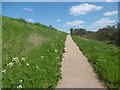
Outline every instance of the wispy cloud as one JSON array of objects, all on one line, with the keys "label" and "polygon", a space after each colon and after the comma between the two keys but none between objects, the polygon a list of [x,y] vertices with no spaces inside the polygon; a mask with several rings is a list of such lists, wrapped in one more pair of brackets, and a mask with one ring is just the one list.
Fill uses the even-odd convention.
[{"label": "wispy cloud", "polygon": [[106,0],[106,2],[113,2],[115,0]]},{"label": "wispy cloud", "polygon": [[118,11],[110,11],[112,12],[108,12],[104,13],[104,16],[109,16],[113,15],[118,14]]},{"label": "wispy cloud", "polygon": [[23,10],[29,11],[33,11],[33,9],[31,8],[23,8]]},{"label": "wispy cloud", "polygon": [[83,28],[81,27],[85,26],[80,24],[86,23],[84,21],[80,20],[73,20],[75,21],[67,22],[62,26],[66,27],[70,27],[73,26],[71,27],[76,26]]},{"label": "wispy cloud", "polygon": [[97,11],[103,8],[103,6],[97,6],[92,4],[85,3],[75,6],[73,6],[69,9],[70,13],[68,13],[74,16],[78,16],[81,15],[86,14],[91,11]]},{"label": "wispy cloud", "polygon": [[63,21],[60,19],[55,20],[58,22],[59,22]]},{"label": "wispy cloud", "polygon": [[119,0],[104,0],[107,2],[119,2]]},{"label": "wispy cloud", "polygon": [[104,27],[111,24],[115,23],[117,21],[111,20],[108,18],[103,18],[101,19],[98,21],[97,21],[90,26],[88,26],[88,29],[92,29],[90,30],[95,29],[93,30],[97,29],[96,30],[100,28]]},{"label": "wispy cloud", "polygon": [[35,20],[33,19],[26,19],[31,22]]}]

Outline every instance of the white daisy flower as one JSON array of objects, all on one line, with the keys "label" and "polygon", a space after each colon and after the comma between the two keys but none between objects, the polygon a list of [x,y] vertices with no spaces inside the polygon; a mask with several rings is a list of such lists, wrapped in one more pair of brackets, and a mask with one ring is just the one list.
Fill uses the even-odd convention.
[{"label": "white daisy flower", "polygon": [[1,73],[5,73],[6,71],[7,70],[2,70]]},{"label": "white daisy flower", "polygon": [[25,61],[25,58],[21,58],[22,61]]},{"label": "white daisy flower", "polygon": [[48,53],[50,50],[47,50]]},{"label": "white daisy flower", "polygon": [[22,81],[24,80],[19,80],[20,83],[24,82]]},{"label": "white daisy flower", "polygon": [[55,50],[56,53],[59,51]]},{"label": "white daisy flower", "polygon": [[36,69],[39,69],[38,65],[37,67],[36,65]]},{"label": "white daisy flower", "polygon": [[19,58],[17,57],[13,58],[12,57],[12,61],[19,62]]},{"label": "white daisy flower", "polygon": [[22,88],[22,85],[20,85],[16,88]]},{"label": "white daisy flower", "polygon": [[44,57],[45,56],[41,56],[42,60]]},{"label": "white daisy flower", "polygon": [[29,66],[30,66],[28,62],[26,65]]},{"label": "white daisy flower", "polygon": [[12,67],[14,64],[15,63],[11,62],[8,64],[6,65]]}]

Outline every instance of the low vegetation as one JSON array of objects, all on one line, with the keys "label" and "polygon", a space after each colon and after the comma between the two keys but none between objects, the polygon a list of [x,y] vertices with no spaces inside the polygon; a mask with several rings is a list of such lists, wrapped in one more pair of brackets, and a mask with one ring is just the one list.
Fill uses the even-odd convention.
[{"label": "low vegetation", "polygon": [[2,43],[3,51],[2,58],[3,60],[2,65],[3,69],[1,72],[3,75],[2,79],[3,83],[3,88],[55,88],[58,82],[61,78],[60,71],[61,61],[62,55],[64,51],[64,45],[65,39],[67,34],[56,30],[56,29],[48,27],[44,25],[37,23],[29,23],[27,22],[23,19],[15,19],[3,16],[3,20],[2,24],[3,24],[2,28],[3,28],[2,34],[3,44]]},{"label": "low vegetation", "polygon": [[[119,45],[120,45],[119,41],[118,43],[119,39],[118,36],[120,32],[120,30],[117,30],[120,28],[117,28],[117,25],[114,25],[112,26],[108,26],[104,28],[101,28],[95,32],[84,30],[86,29],[75,29],[71,28],[71,30],[70,28],[71,34],[79,36],[85,38],[93,40],[104,41],[108,43],[109,44],[113,44],[118,46]],[[120,25],[120,24],[118,24],[119,27]]]},{"label": "low vegetation", "polygon": [[72,35],[73,40],[74,40],[79,47],[80,49],[89,60],[89,61],[92,65],[94,69],[98,75],[98,76],[101,80],[102,81],[104,82],[107,87],[112,88],[117,88],[119,87],[120,89],[119,84],[120,80],[118,76],[119,72],[118,71],[118,48],[114,46],[111,46],[103,42],[96,41],[92,40],[90,40],[83,38],[77,37],[79,36]]}]

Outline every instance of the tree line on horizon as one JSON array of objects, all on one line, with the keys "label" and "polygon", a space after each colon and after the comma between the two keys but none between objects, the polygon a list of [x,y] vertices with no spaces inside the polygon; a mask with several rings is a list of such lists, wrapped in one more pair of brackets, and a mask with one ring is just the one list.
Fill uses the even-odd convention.
[{"label": "tree line on horizon", "polygon": [[72,35],[76,35],[83,38],[94,40],[103,41],[108,43],[106,44],[114,44],[120,46],[120,42],[118,41],[120,41],[119,37],[120,33],[120,24],[116,24],[112,26],[107,26],[103,28],[98,29],[96,32],[91,31],[87,31],[86,29],[79,28],[81,29],[76,29],[70,28],[70,34]]}]

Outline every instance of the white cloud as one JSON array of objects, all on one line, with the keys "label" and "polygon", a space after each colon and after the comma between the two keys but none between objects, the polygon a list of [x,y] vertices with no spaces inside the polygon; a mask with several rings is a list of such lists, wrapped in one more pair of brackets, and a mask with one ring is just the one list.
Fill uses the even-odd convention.
[{"label": "white cloud", "polygon": [[85,22],[80,20],[75,20],[71,22],[67,22],[62,26],[67,27],[75,26],[82,27],[84,26],[80,24],[86,23]]},{"label": "white cloud", "polygon": [[23,8],[23,10],[29,11],[33,11],[33,9],[31,8]]},{"label": "white cloud", "polygon": [[100,28],[102,28],[108,25],[110,25],[116,22],[117,21],[111,20],[108,18],[104,18],[102,19],[101,19],[98,21],[94,23],[90,26],[88,26],[88,29],[92,29],[90,30],[95,29],[93,30],[97,29],[96,30]]},{"label": "white cloud", "polygon": [[69,9],[70,13],[69,14],[76,16],[84,14],[86,14],[91,11],[97,11],[103,8],[103,6],[97,6],[92,4],[84,3],[80,5],[73,6]]},{"label": "white cloud", "polygon": [[108,12],[104,13],[104,16],[109,16],[113,15],[118,14],[118,11],[111,11],[113,12]]},{"label": "white cloud", "polygon": [[106,0],[106,2],[113,2],[115,0]]},{"label": "white cloud", "polygon": [[26,19],[31,22],[35,20],[33,19]]},{"label": "white cloud", "polygon": [[59,22],[63,21],[60,19],[55,20],[58,22]]},{"label": "white cloud", "polygon": [[104,0],[107,2],[119,2],[119,0]]}]

